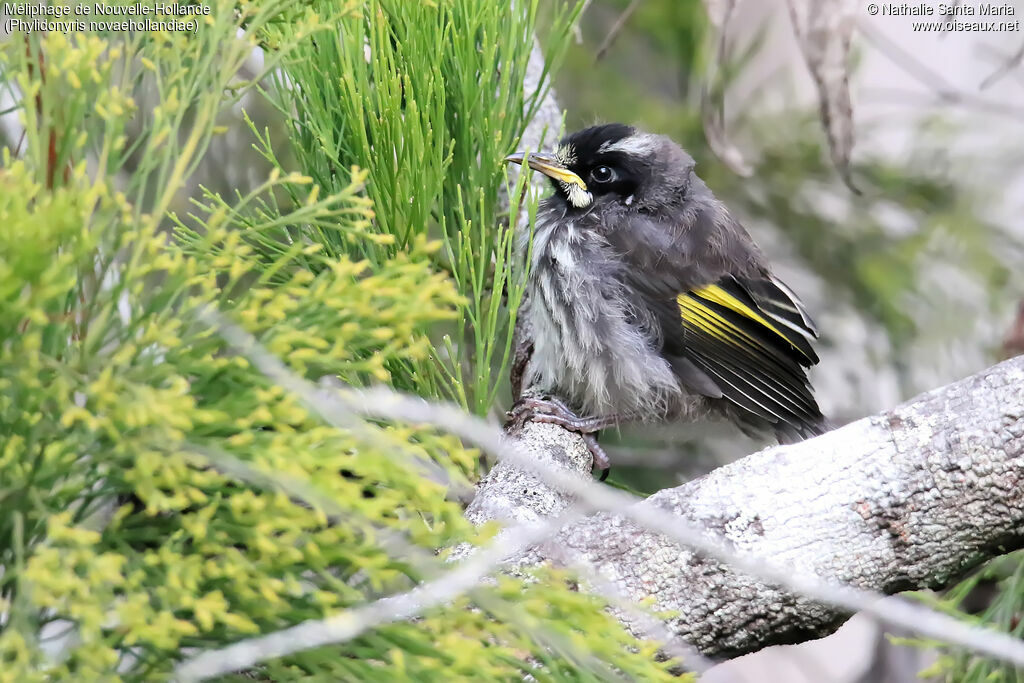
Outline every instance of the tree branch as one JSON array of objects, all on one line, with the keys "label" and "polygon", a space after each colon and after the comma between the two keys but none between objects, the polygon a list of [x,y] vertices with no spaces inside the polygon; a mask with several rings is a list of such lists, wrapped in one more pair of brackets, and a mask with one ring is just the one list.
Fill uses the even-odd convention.
[{"label": "tree branch", "polygon": [[[481,498],[481,504],[470,513],[478,518],[519,516],[531,522],[504,529],[492,545],[502,550],[492,561],[492,568],[509,557],[521,563],[551,560],[582,568],[589,586],[614,597],[612,604],[637,597],[623,592],[615,581],[631,587],[636,584],[618,573],[608,577],[595,572],[615,563],[598,564],[582,549],[562,541],[544,543],[561,531],[570,519],[588,509],[617,515],[598,523],[598,534],[627,520],[652,533],[653,544],[669,541],[703,553],[699,558],[690,551],[689,564],[710,568],[702,576],[712,576],[711,559],[723,563],[714,571],[735,573],[739,586],[729,604],[750,598],[752,591],[774,585],[782,601],[803,602],[817,615],[832,605],[832,619],[840,619],[835,611],[860,611],[884,623],[896,625],[920,635],[963,647],[970,651],[1024,668],[1024,645],[1013,636],[979,628],[906,599],[893,596],[880,605],[881,592],[820,577],[813,562],[797,553],[798,564],[785,558],[760,554],[779,550],[778,544],[755,543],[753,549],[738,544],[730,537],[738,533],[737,519],[764,537],[764,523],[760,515],[744,519],[743,512],[716,526],[678,514],[675,505],[645,503],[633,495],[593,483],[585,467],[590,463],[579,442],[568,452],[556,443],[567,434],[560,430],[548,431],[549,443],[532,436],[535,448],[530,452],[501,434],[494,427],[452,405],[429,402],[382,387],[363,390],[323,390],[293,374],[246,332],[210,313],[202,317],[267,376],[301,397],[304,403],[333,425],[350,424],[356,416],[433,424],[496,456],[505,464],[536,473],[536,479],[522,479],[515,468],[496,469],[490,480],[492,488],[505,474],[512,496]],[[1004,455],[1011,453],[1023,436],[1019,418],[1024,412],[1016,386],[1024,374],[1016,361],[995,370],[989,384],[997,388],[995,397],[972,388],[946,389],[933,393],[948,403],[950,394],[973,407],[985,400],[992,402],[980,415],[988,418],[993,406],[1000,406],[1007,429],[986,442],[988,448],[1002,448]],[[678,547],[669,545],[665,554],[660,547],[648,547],[634,575],[644,590],[651,592],[652,571],[672,562]],[[926,432],[894,430],[896,417],[902,427],[904,418],[895,412],[885,416],[894,448],[910,437],[947,438],[956,430],[926,423]],[[631,543],[642,536],[632,533],[613,546],[634,562],[636,548]],[[620,610],[619,616],[637,632],[649,631],[649,618],[637,622],[629,615],[637,610]],[[905,409],[908,415],[931,421],[936,413],[914,404]],[[334,625],[309,623],[308,627],[329,637]],[[890,498],[900,487],[896,479],[882,490]],[[673,634],[666,631],[664,640],[677,646],[681,628]],[[453,554],[464,559],[474,551],[467,544]],[[867,520],[863,499],[853,507]],[[471,592],[474,582],[465,581],[457,590]],[[943,469],[947,472],[970,472],[971,461],[957,470]],[[530,541],[514,542],[526,527]],[[884,439],[875,441],[875,451],[884,452]],[[769,602],[770,616],[784,610]],[[971,421],[976,415],[966,414],[964,424],[987,424]],[[986,448],[971,448],[991,461]],[[610,547],[598,540],[598,555]],[[457,589],[442,581],[443,592]],[[789,598],[778,586],[802,598]],[[720,655],[722,650],[715,641],[711,650]],[[685,577],[686,571],[675,571],[674,578]],[[516,500],[526,498],[526,504],[516,507]],[[303,643],[292,640],[291,646],[302,647]],[[1015,539],[1013,531],[1007,533],[1007,540]],[[981,468],[991,476],[993,467]],[[1000,502],[1008,511],[1017,509]],[[762,638],[761,643],[779,641]],[[797,622],[803,614],[796,609]],[[1011,400],[1003,402],[1006,391]]]},{"label": "tree branch", "polygon": [[[884,593],[945,585],[981,561],[1024,545],[1024,358],[1017,358],[878,414],[803,443],[767,449],[721,468],[700,479],[655,494],[637,506],[658,508],[725,540],[741,556],[755,556],[854,587]],[[557,561],[567,556],[599,573],[622,594],[636,600],[654,598],[654,608],[676,613],[667,623],[671,631],[710,656],[732,657],[775,644],[799,642],[831,633],[848,616],[805,597],[798,597],[689,550],[623,516],[599,513],[564,529],[552,540],[521,559],[525,562]],[[498,463],[481,485],[466,515],[476,523],[492,519],[533,521],[561,514],[575,499],[509,462]],[[519,447],[545,463],[589,477],[590,459],[578,436],[552,425],[528,424],[519,436]]]}]

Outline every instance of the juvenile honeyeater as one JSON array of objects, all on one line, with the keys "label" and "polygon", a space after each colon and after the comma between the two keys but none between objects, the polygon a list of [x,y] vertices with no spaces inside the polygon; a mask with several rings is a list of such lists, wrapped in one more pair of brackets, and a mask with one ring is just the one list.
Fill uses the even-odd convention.
[{"label": "juvenile honeyeater", "polygon": [[814,322],[796,295],[772,273],[763,255],[747,232],[695,173],[695,160],[672,140],[618,123],[588,128],[565,137],[552,154],[514,153],[505,160],[527,166],[550,177],[555,192],[541,203],[533,233],[525,315],[533,331],[533,348],[524,369],[525,383],[549,396],[519,400],[511,414],[514,419],[554,422],[584,434],[598,467],[607,471],[609,462],[593,436],[598,430],[626,421],[689,421],[715,414],[728,418],[747,434],[773,433],[781,443],[823,433],[827,425],[813,395],[805,370],[819,361],[811,342],[818,336]]}]

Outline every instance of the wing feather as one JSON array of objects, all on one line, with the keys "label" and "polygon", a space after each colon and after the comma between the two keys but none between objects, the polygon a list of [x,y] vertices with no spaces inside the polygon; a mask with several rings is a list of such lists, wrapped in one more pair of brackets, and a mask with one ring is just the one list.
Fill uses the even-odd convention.
[{"label": "wing feather", "polygon": [[743,278],[736,280],[748,290],[759,306],[763,310],[775,319],[783,319],[791,326],[799,330],[807,337],[817,338],[818,332],[816,325],[802,302],[786,284],[772,275],[762,279]]},{"label": "wing feather", "polygon": [[[759,330],[772,332],[782,338],[803,355],[808,366],[817,363],[818,359],[810,343],[817,335],[813,327],[805,324],[803,315],[782,289],[770,288],[770,280],[756,280],[745,278],[747,286],[737,278],[726,276],[714,284],[692,290],[691,294],[729,309],[759,326]],[[751,290],[759,293],[752,296]],[[772,297],[773,292],[778,294]]]},{"label": "wing feather", "polygon": [[789,415],[804,421],[814,421],[820,414],[810,392],[810,388],[805,378],[779,373],[771,364],[757,365],[755,361],[757,350],[752,346],[741,343],[736,346],[710,343],[699,335],[688,335],[689,354],[697,358],[701,367],[706,371],[709,366],[717,370],[714,374],[727,381],[731,387],[756,401],[776,419],[786,420]]},{"label": "wing feather", "polygon": [[745,411],[774,424],[779,431],[784,425],[801,434],[820,433],[823,417],[812,393],[805,369],[819,361],[810,341],[817,337],[817,330],[803,306],[791,291],[774,278],[738,278],[727,276],[715,283],[692,289],[676,298],[683,328],[681,355],[706,375],[720,390],[721,396]]}]

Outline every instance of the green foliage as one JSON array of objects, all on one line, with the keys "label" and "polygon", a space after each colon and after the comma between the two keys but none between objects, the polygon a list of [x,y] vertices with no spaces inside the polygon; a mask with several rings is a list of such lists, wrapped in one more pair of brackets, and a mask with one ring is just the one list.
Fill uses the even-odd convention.
[{"label": "green foliage", "polygon": [[[444,349],[458,349],[442,366],[434,344],[439,330],[471,323],[470,341],[512,322],[499,291],[508,281],[508,239],[499,227],[497,160],[514,141],[524,120],[514,87],[525,65],[533,19],[485,2],[335,4],[316,8],[271,0],[258,3],[217,2],[195,36],[154,33],[95,36],[40,34],[7,43],[2,54],[5,81],[28,133],[17,157],[7,148],[0,171],[0,612],[0,680],[164,680],[187,651],[221,647],[240,639],[334,614],[404,590],[447,569],[435,549],[487,539],[467,522],[445,486],[422,475],[428,463],[455,487],[468,485],[479,454],[427,426],[361,422],[352,428],[330,424],[235,353],[205,321],[211,308],[240,325],[303,378],[335,377],[354,385],[385,381],[425,392],[501,355],[502,344],[464,349],[462,335]],[[629,636],[596,597],[575,591],[568,575],[545,571],[525,580],[504,577],[418,619],[386,625],[347,642],[272,661],[253,675],[269,679],[522,680],[668,679],[671,662],[655,662],[655,646]],[[299,111],[290,152],[305,175],[280,169],[254,191],[227,198],[200,187],[187,216],[168,213],[240,97],[283,62],[297,89],[273,94],[282,109]],[[405,74],[405,113],[384,115],[386,90],[394,68]],[[311,130],[315,117],[333,109],[345,112],[331,147]],[[470,102],[470,81],[484,69],[503,98]],[[263,73],[243,78],[241,66],[257,42],[266,48]],[[314,56],[312,39],[330,56],[318,81],[300,66]],[[397,175],[390,163],[407,143],[411,168]],[[364,30],[381,61],[368,65],[361,59]],[[319,82],[324,109],[314,116],[308,97]],[[271,140],[261,133],[256,144],[271,156]],[[392,43],[393,31],[407,31],[410,42]],[[381,156],[366,156],[365,133]],[[348,94],[325,85],[349,80]],[[417,43],[414,25],[432,37]]]},{"label": "green foliage", "polygon": [[[497,203],[505,181],[503,159],[513,148],[544,93],[543,89],[524,99],[523,82],[537,19],[537,0],[525,1],[518,11],[495,11],[475,0],[452,0],[435,4],[376,0],[366,3],[361,14],[341,19],[337,32],[303,41],[275,78],[272,97],[287,118],[299,166],[327,191],[335,191],[350,181],[350,167],[368,168],[367,192],[376,209],[373,227],[380,240],[348,242],[318,231],[293,236],[324,244],[330,255],[346,254],[378,263],[422,239],[440,239],[444,245],[435,262],[448,272],[466,304],[460,307],[439,351],[430,361],[392,366],[394,385],[427,395],[449,399],[482,416],[491,408],[508,367],[511,331],[523,292],[523,268],[513,273],[513,237]],[[552,16],[547,63],[557,60],[575,12],[567,9]],[[279,165],[268,140],[262,140],[265,157]]]},{"label": "green foliage", "polygon": [[[1024,634],[1024,625],[1021,618],[1024,613],[1024,557],[1019,551],[990,562],[941,596],[925,593],[917,594],[920,599],[936,609],[955,616],[976,626],[991,628],[1020,637]],[[1024,679],[1024,673],[1006,664],[948,648],[944,643],[914,639],[895,639],[901,643],[914,646],[928,646],[937,649],[940,654],[929,668],[921,672],[919,676],[946,683],[1018,683]]]},{"label": "green foliage", "polygon": [[[852,299],[858,311],[882,324],[899,351],[920,332],[919,325],[927,322],[926,305],[955,304],[929,285],[928,269],[932,264],[956,263],[996,298],[1007,280],[1014,246],[1001,230],[978,215],[977,200],[947,177],[932,171],[927,153],[906,159],[901,167],[877,159],[859,163],[855,171],[869,189],[870,197],[836,196],[819,184],[814,192],[807,192],[808,176],[825,179],[832,173],[819,145],[800,137],[794,129],[782,129],[758,166],[772,177],[775,190],[769,195],[755,188],[734,188],[751,215],[769,216],[783,228],[804,263],[812,264],[838,295]],[[903,213],[899,220],[915,228],[904,231],[892,228],[892,213]],[[841,224],[822,205],[823,199],[837,203]],[[994,309],[1000,302],[995,298],[986,302],[971,302],[966,313],[974,311],[979,303]],[[920,148],[927,150],[928,138],[922,138]],[[919,171],[908,175],[907,165]]]}]

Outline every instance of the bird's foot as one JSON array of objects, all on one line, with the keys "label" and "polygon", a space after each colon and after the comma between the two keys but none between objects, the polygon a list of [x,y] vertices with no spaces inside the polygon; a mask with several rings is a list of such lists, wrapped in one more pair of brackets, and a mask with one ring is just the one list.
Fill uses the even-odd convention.
[{"label": "bird's foot", "polygon": [[620,421],[618,416],[602,416],[580,417],[560,399],[550,396],[527,396],[518,400],[506,414],[509,419],[507,424],[519,427],[525,422],[532,421],[556,424],[569,430],[582,434],[590,434],[615,425]]},{"label": "bird's foot", "polygon": [[514,431],[521,429],[526,422],[536,422],[560,425],[566,429],[580,434],[592,457],[592,466],[601,470],[600,481],[605,481],[610,470],[610,460],[602,447],[598,444],[596,434],[599,430],[618,424],[617,416],[602,416],[580,417],[558,398],[547,396],[540,397],[528,396],[519,399],[507,413],[506,429]]}]

